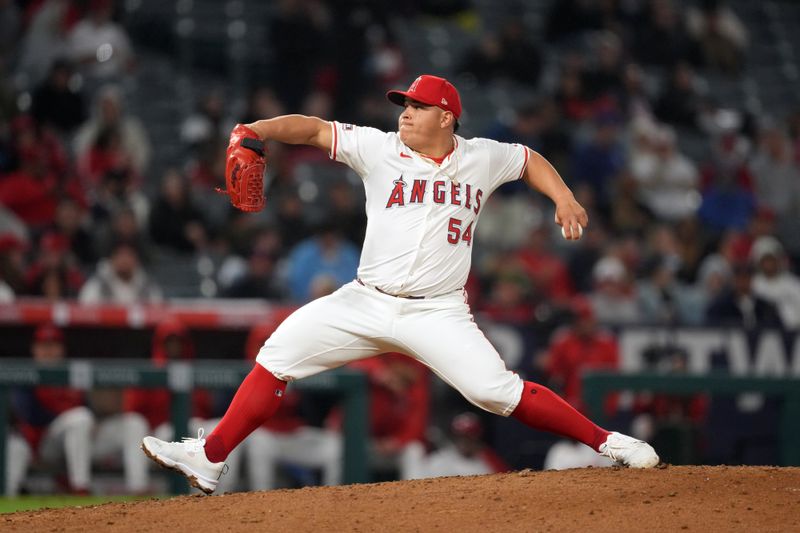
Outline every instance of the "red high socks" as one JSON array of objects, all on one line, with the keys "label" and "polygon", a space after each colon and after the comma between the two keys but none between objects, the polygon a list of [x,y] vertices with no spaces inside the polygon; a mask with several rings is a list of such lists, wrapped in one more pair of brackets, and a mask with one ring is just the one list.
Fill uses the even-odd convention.
[{"label": "red high socks", "polygon": [[599,427],[546,387],[526,380],[520,403],[511,415],[532,428],[550,432],[577,440],[596,450],[603,444],[610,433]]},{"label": "red high socks", "polygon": [[210,435],[206,438],[205,451],[208,461],[217,462],[223,461],[234,448],[259,426],[275,413],[281,402],[286,388],[287,383],[277,378],[258,363],[246,377],[238,389],[223,418]]}]

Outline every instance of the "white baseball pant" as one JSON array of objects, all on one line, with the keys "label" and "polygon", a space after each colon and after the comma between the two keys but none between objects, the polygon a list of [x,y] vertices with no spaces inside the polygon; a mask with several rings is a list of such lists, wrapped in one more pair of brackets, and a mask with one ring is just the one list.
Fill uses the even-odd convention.
[{"label": "white baseball pant", "polygon": [[524,382],[518,375],[506,369],[504,362],[474,322],[463,291],[422,299],[407,299],[384,294],[354,280],[330,295],[311,302],[290,315],[265,343],[257,357],[257,362],[280,379],[288,381],[299,379],[360,359],[387,352],[405,353],[423,363],[477,407],[506,417],[513,412],[521,397]]}]

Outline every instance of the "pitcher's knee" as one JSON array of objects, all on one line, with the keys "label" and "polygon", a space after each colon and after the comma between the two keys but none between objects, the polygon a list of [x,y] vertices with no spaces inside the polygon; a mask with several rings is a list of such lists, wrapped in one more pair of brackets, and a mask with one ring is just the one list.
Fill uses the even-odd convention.
[{"label": "pitcher's knee", "polygon": [[489,384],[477,384],[469,389],[461,391],[465,398],[473,404],[489,412],[503,416],[509,416],[516,407],[520,399],[523,382],[516,374],[512,374],[512,376],[495,385]]}]

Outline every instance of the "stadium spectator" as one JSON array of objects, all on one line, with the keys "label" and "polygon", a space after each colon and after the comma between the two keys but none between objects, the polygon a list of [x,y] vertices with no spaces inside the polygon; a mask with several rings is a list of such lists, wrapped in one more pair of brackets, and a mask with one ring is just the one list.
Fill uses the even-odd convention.
[{"label": "stadium spectator", "polygon": [[93,191],[101,187],[108,175],[123,175],[128,177],[132,183],[139,180],[132,162],[130,154],[125,151],[122,145],[122,139],[119,129],[113,126],[106,126],[99,130],[88,151],[82,155],[77,164],[84,186]]},{"label": "stadium spectator", "polygon": [[546,36],[548,41],[557,43],[572,40],[575,36],[589,30],[601,29],[608,20],[601,16],[600,2],[589,2],[582,0],[564,0],[552,3],[547,16],[546,29]]},{"label": "stadium spectator", "polygon": [[687,26],[689,34],[698,42],[704,63],[709,66],[729,74],[738,74],[742,69],[748,44],[748,36],[747,31],[741,21],[733,11],[725,5],[725,0],[702,0],[699,6],[690,5],[687,11]]},{"label": "stadium spectator", "polygon": [[120,240],[113,247],[108,258],[102,260],[98,263],[96,271],[86,282],[80,292],[78,298],[81,303],[88,304],[96,304],[103,303],[110,304],[129,305],[137,303],[156,303],[161,301],[162,297],[161,289],[150,278],[140,263],[140,255],[134,244]]},{"label": "stadium spectator", "polygon": [[109,223],[100,225],[94,229],[97,253],[99,257],[106,257],[110,255],[117,242],[127,242],[132,243],[139,253],[142,263],[148,264],[152,255],[151,244],[140,226],[133,208],[129,206],[123,206],[114,212]]},{"label": "stadium spectator", "polygon": [[567,267],[564,261],[552,251],[551,230],[546,224],[541,224],[538,228],[534,228],[530,233],[524,247],[517,253],[515,258],[529,278],[534,295],[555,303],[562,303],[573,295],[574,289]]},{"label": "stadium spectator", "polygon": [[74,72],[71,64],[63,59],[58,59],[53,64],[46,80],[35,89],[32,95],[32,102],[31,113],[35,120],[42,126],[54,127],[58,132],[65,135],[70,133],[86,119],[85,106],[81,90],[73,80]]},{"label": "stadium spectator", "polygon": [[224,144],[229,132],[235,125],[235,121],[225,114],[225,102],[222,89],[216,88],[206,92],[197,104],[197,109],[184,120],[180,127],[180,137],[182,142],[191,149],[193,153],[201,154],[207,151],[216,149],[220,144]]},{"label": "stadium spectator", "polygon": [[754,272],[753,266],[747,263],[740,263],[734,266],[732,283],[723,290],[710,304],[706,312],[706,317],[709,324],[743,327],[748,330],[775,327],[782,328],[782,322],[777,310],[773,304],[761,297],[753,293],[752,280]]},{"label": "stadium spectator", "polygon": [[800,327],[800,280],[786,267],[786,256],[782,245],[776,238],[769,236],[764,236],[758,238],[753,244],[750,255],[756,269],[752,282],[753,294],[771,303],[776,307],[782,322],[787,329],[794,330]]},{"label": "stadium spectator", "polygon": [[566,65],[559,74],[558,84],[554,96],[555,100],[558,105],[560,113],[565,119],[579,123],[587,120],[596,112],[597,104],[587,95],[587,91],[583,84],[581,73],[580,66],[574,66]]},{"label": "stadium spectator", "polygon": [[284,292],[278,283],[276,268],[280,240],[276,232],[270,231],[264,231],[255,238],[246,263],[238,274],[229,273],[225,274],[232,279],[226,283],[223,278],[223,285],[222,296],[228,298],[261,298],[269,300],[279,300],[284,296]]},{"label": "stadium spectator", "polygon": [[622,60],[622,43],[619,37],[611,31],[604,31],[595,36],[592,50],[595,55],[594,60],[589,68],[585,69],[582,74],[582,84],[589,93],[589,97],[595,100],[605,97],[618,97],[623,91],[624,66]]},{"label": "stadium spectator", "polygon": [[646,65],[663,67],[672,65],[680,61],[691,60],[696,60],[696,52],[684,25],[684,19],[673,0],[650,0],[647,4],[644,20],[632,27],[633,37],[633,42],[631,47],[638,61]]},{"label": "stadium spectator", "polygon": [[4,0],[0,2],[0,63],[4,62],[5,59],[9,57],[16,47],[21,31],[21,20],[19,8],[14,1]]},{"label": "stadium spectator", "polygon": [[794,216],[800,211],[800,167],[796,164],[794,151],[789,138],[782,129],[775,127],[767,127],[760,132],[758,148],[750,164],[753,173],[755,193],[759,206],[768,208],[780,218],[786,218]]},{"label": "stadium spectator", "polygon": [[19,57],[17,61],[17,72],[23,76],[31,87],[37,86],[47,75],[53,62],[58,58],[63,55],[67,45],[67,33],[75,16],[75,7],[72,3],[61,0],[48,0],[41,3],[34,11],[20,43]]},{"label": "stadium spectator", "polygon": [[467,52],[459,71],[473,74],[479,81],[484,82],[498,79],[506,79],[516,81],[532,87],[537,86],[542,67],[542,62],[539,50],[534,43],[530,42],[521,20],[515,17],[503,21],[497,34],[485,34],[475,48]]},{"label": "stadium spectator", "polygon": [[[91,446],[94,415],[86,406],[86,397],[82,391],[65,387],[43,386],[15,389],[12,395],[12,420],[16,420],[16,429],[25,439],[30,449],[29,453],[23,453],[11,459],[10,464],[14,466],[11,473],[15,484],[23,482],[29,465],[24,462],[26,458],[37,458],[50,466],[63,458],[66,462],[66,492],[88,495],[91,481]],[[31,349],[33,361],[42,366],[62,364],[66,356],[63,332],[52,324],[42,324],[35,329]],[[20,490],[18,485],[10,488],[13,494]]]},{"label": "stadium spectator", "polygon": [[[550,386],[555,390],[559,391],[566,401],[584,413],[588,413],[587,406],[583,403],[581,381],[582,373],[587,370],[616,370],[619,365],[619,349],[613,334],[599,327],[591,302],[583,296],[577,296],[568,304],[571,318],[568,326],[556,331],[551,338],[549,345],[538,364],[542,366]],[[615,396],[606,399],[605,408],[607,414],[613,415],[616,408]]]},{"label": "stadium spectator", "polygon": [[52,302],[76,298],[85,280],[83,275],[77,267],[75,258],[70,251],[68,237],[54,232],[44,233],[38,244],[38,255],[35,261],[30,265],[26,278],[26,289],[25,294],[43,297]]},{"label": "stadium spectator", "polygon": [[135,177],[131,172],[131,168],[127,166],[110,169],[103,174],[97,187],[93,188],[90,200],[90,209],[93,224],[97,226],[103,226],[113,221],[119,211],[131,210],[135,215],[137,227],[146,228],[150,210],[150,203],[148,197],[140,190],[135,182]]},{"label": "stadium spectator", "polygon": [[[281,100],[289,108],[298,109],[303,97],[310,91],[315,75],[328,54],[320,52],[326,50],[326,44],[333,21],[328,7],[317,1],[297,2],[290,0],[283,0],[278,3],[275,14],[270,21],[268,34],[274,65],[273,71],[282,73],[270,82],[275,88]],[[358,62],[359,56],[350,56],[351,61]],[[344,34],[342,38],[353,38],[353,36]]]},{"label": "stadium spectator", "polygon": [[25,253],[28,247],[27,243],[12,233],[3,233],[0,237],[0,279],[2,283],[0,291],[3,301],[9,302],[14,300],[16,294],[24,292],[26,271]]},{"label": "stadium spectator", "polygon": [[[369,463],[372,469],[379,477],[387,475],[393,477],[396,472],[401,479],[409,479],[412,473],[414,459],[419,457],[419,445],[424,444],[430,409],[430,381],[427,369],[419,363],[399,353],[389,353],[351,363],[348,367],[364,371],[368,377],[370,414],[369,423],[370,442],[369,447]],[[343,411],[334,410],[326,423],[329,428],[341,430]]]},{"label": "stadium spectator", "polygon": [[537,302],[534,295],[530,278],[517,262],[512,261],[511,264],[503,264],[491,278],[489,284],[488,293],[485,299],[478,308],[482,314],[494,321],[500,321],[520,325],[529,325],[533,323],[535,314],[536,304],[542,302]]},{"label": "stadium spectator", "polygon": [[[123,394],[123,412],[144,417],[149,428],[148,434],[153,434],[165,439],[172,439],[174,434],[170,409],[172,394],[169,389],[137,388],[126,388]],[[157,325],[153,333],[151,359],[154,366],[163,367],[176,362],[191,362],[195,356],[195,346],[185,325],[176,317],[168,317]],[[215,400],[212,394],[206,389],[195,388],[191,390],[190,407],[189,432],[197,434],[199,427],[210,432],[218,421],[213,420]],[[232,474],[223,481],[225,490],[231,490],[237,486],[238,480],[236,475],[239,469],[239,453],[234,453],[227,461]]]},{"label": "stadium spectator", "polygon": [[[636,414],[631,425],[638,438],[647,438],[657,442],[669,460],[682,464],[695,464],[700,446],[702,446],[701,431],[705,426],[710,400],[705,393],[685,394],[677,394],[644,392],[635,398],[633,410]],[[647,349],[644,354],[645,370],[670,375],[686,375],[688,371],[688,354],[681,348],[668,342],[664,345]]]},{"label": "stadium spectator", "polygon": [[595,264],[592,273],[594,287],[589,296],[595,316],[600,324],[614,326],[635,323],[639,318],[635,285],[633,284],[626,266],[619,258],[612,255],[606,255]]},{"label": "stadium spectator", "polygon": [[40,129],[29,115],[18,115],[11,123],[10,131],[13,141],[14,153],[17,163],[15,168],[0,180],[0,203],[33,229],[42,229],[53,220],[58,202],[61,198],[68,196],[79,202],[83,202],[83,192],[69,172],[67,155],[57,138],[48,131]]},{"label": "stadium spectator", "polygon": [[328,217],[334,221],[343,237],[359,249],[364,241],[367,219],[358,199],[354,187],[348,182],[344,180],[338,180],[328,188],[329,208]]},{"label": "stadium spectator", "polygon": [[426,455],[423,446],[418,444],[419,456],[413,459],[409,479],[415,479],[454,476],[468,476],[489,474],[510,471],[509,466],[483,441],[484,433],[483,425],[477,414],[466,412],[455,416],[450,423],[450,430],[451,442],[447,445]]},{"label": "stadium spectator", "polygon": [[94,241],[94,235],[88,224],[88,214],[84,206],[67,197],[61,199],[57,206],[54,220],[49,231],[62,236],[67,240],[69,250],[79,262],[81,267],[88,268],[96,263],[97,255]]},{"label": "stadium spectator", "polygon": [[636,234],[641,235],[648,226],[654,222],[656,218],[652,212],[642,200],[642,195],[639,191],[639,182],[632,174],[630,169],[625,169],[614,182],[614,200],[610,206],[609,221],[611,229],[622,234]]},{"label": "stadium spectator", "polygon": [[698,300],[699,296],[689,288],[680,283],[676,278],[679,263],[675,256],[667,257],[655,255],[648,260],[644,268],[645,276],[637,285],[637,291],[639,314],[638,320],[650,324],[680,325],[687,324],[698,324],[702,318],[703,308]]},{"label": "stadium spectator", "polygon": [[[293,388],[287,391],[283,402],[274,415],[244,441],[244,454],[246,461],[250,490],[269,490],[278,487],[278,471],[280,466],[321,471],[321,481],[323,485],[337,485],[341,482],[342,462],[342,440],[336,432],[330,430],[310,425],[301,414],[302,393]],[[253,361],[264,342],[286,316],[278,312],[274,319],[254,326],[250,331],[246,344],[246,357]]]},{"label": "stadium spectator", "polygon": [[312,283],[319,276],[327,276],[335,280],[337,287],[355,278],[360,254],[355,246],[349,242],[344,240],[336,226],[333,222],[329,221],[321,224],[314,236],[298,243],[288,256],[287,276],[290,293],[293,300],[299,302],[310,301]]},{"label": "stadium spectator", "polygon": [[709,254],[709,250],[712,244],[698,218],[694,216],[685,218],[677,222],[674,226],[674,235],[677,255],[681,258],[678,276],[681,281],[688,283],[695,282],[703,260]]},{"label": "stadium spectator", "polygon": [[270,86],[256,86],[250,92],[248,96],[247,106],[244,113],[241,118],[240,123],[249,123],[266,118],[272,118],[286,113],[283,105],[273,90]]},{"label": "stadium spectator", "polygon": [[[522,103],[515,109],[513,120],[509,122],[500,118],[489,126],[485,137],[495,139],[501,142],[518,143],[528,146],[545,156],[557,166],[559,162],[563,162],[570,148],[570,139],[559,126],[558,111],[554,101],[548,97]],[[504,193],[509,187],[503,187],[499,192]]]},{"label": "stadium spectator", "polygon": [[119,141],[120,145],[119,149],[131,166],[133,171],[137,175],[142,175],[147,170],[151,154],[151,147],[146,130],[138,118],[125,112],[123,105],[123,97],[120,87],[113,85],[105,85],[99,89],[96,95],[91,117],[79,127],[75,135],[72,148],[78,160],[83,160],[96,142],[103,131],[112,131]]},{"label": "stadium spectator", "polygon": [[588,141],[578,141],[574,147],[571,160],[572,174],[575,183],[587,183],[593,190],[598,206],[604,208],[611,204],[611,183],[624,168],[626,164],[627,156],[625,148],[621,141],[619,133],[620,118],[615,112],[604,112],[595,116],[593,120],[593,131]]},{"label": "stadium spectator", "polygon": [[696,130],[699,126],[698,121],[702,106],[702,96],[696,88],[693,69],[687,62],[679,62],[671,68],[669,75],[668,82],[662,90],[655,104],[655,113],[658,119],[674,126]]},{"label": "stadium spectator", "polygon": [[702,201],[699,211],[699,217],[710,229],[719,233],[727,229],[745,230],[756,210],[756,201],[752,190],[753,179],[747,160],[749,152],[749,144],[745,138],[738,133],[738,119],[733,117],[725,118],[726,113],[716,113],[707,127],[721,129],[713,141],[711,159],[702,169]]},{"label": "stadium spectator", "polygon": [[134,54],[130,39],[123,27],[112,20],[114,4],[113,0],[90,0],[87,15],[73,27],[67,38],[67,48],[70,59],[80,66],[83,73],[92,83],[118,81],[131,70],[134,64]]},{"label": "stadium spectator", "polygon": [[641,150],[632,155],[630,162],[631,172],[638,182],[638,190],[643,203],[661,220],[673,222],[694,214],[700,205],[699,182],[699,175],[696,167],[687,157],[679,152],[676,145],[676,134],[671,128],[662,127],[653,131],[651,144],[652,150],[647,151]]},{"label": "stadium spectator", "polygon": [[169,169],[162,178],[160,192],[150,213],[148,225],[152,241],[157,244],[178,252],[185,253],[200,251],[207,247],[208,233],[202,211],[194,201],[191,194],[188,183],[183,176],[175,169]]}]

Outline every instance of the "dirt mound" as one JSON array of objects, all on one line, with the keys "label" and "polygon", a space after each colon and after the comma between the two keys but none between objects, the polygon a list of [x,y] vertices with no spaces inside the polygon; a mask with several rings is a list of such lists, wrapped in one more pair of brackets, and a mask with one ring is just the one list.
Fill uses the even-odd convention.
[{"label": "dirt mound", "polygon": [[800,468],[756,467],[670,467],[650,470],[580,469],[557,472],[524,471],[507,474],[335,487],[232,494],[216,497],[186,496],[163,500],[16,513],[0,517],[0,530],[8,532],[51,531],[155,531],[168,533],[210,531],[456,531],[460,532],[539,531],[713,531],[800,531]]}]

